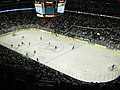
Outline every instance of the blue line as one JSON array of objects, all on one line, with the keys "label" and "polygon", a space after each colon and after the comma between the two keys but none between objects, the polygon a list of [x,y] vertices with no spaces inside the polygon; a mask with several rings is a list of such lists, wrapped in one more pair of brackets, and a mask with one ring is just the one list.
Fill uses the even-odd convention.
[{"label": "blue line", "polygon": [[35,10],[35,8],[19,8],[21,9],[16,9],[4,10],[0,10],[0,13],[11,12],[20,11],[31,10]]}]

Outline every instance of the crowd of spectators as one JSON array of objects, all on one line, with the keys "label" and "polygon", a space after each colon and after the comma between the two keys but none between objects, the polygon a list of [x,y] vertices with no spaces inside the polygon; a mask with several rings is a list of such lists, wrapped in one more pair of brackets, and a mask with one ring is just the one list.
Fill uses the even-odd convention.
[{"label": "crowd of spectators", "polygon": [[[18,29],[35,28],[45,28],[49,31],[51,31],[55,33],[60,34],[74,38],[89,41],[87,42],[96,44],[95,43],[106,46],[107,47],[111,49],[116,49],[120,50],[120,24],[119,19],[106,18],[104,17],[87,15],[74,13],[67,12],[62,16],[54,18],[40,18],[36,17],[35,11],[18,11],[20,12],[16,12],[2,13],[0,15],[0,34],[4,34],[9,32],[14,31]],[[117,86],[120,85],[119,78],[113,82],[105,83],[97,84],[99,83],[88,83],[80,81],[66,75],[51,68],[24,56],[0,45],[0,65],[4,65],[7,67],[17,68],[23,70],[22,72],[18,72],[20,73],[27,72],[34,77],[35,81],[40,83],[43,82],[49,82],[53,84],[54,85],[78,85],[84,88],[92,88],[90,89],[97,88],[103,88],[107,87],[111,89],[112,89]]]},{"label": "crowd of spectators", "polygon": [[119,5],[120,7],[120,2],[115,2],[117,3],[113,2],[109,2],[108,0],[105,2],[102,1],[104,0],[98,1],[100,2],[93,0],[95,1],[91,0],[84,0],[86,1],[82,0],[78,1],[76,0],[72,1],[74,0],[68,0],[66,7],[67,10],[79,11],[84,12],[94,13],[101,14],[109,15],[116,16],[120,16],[120,10]]},{"label": "crowd of spectators", "polygon": [[7,10],[11,9],[24,8],[29,8],[34,7],[33,1],[31,0],[24,0],[26,1],[22,0],[24,1],[20,0],[21,1],[17,0],[19,1],[15,0],[6,0],[8,1],[4,0],[5,1],[1,0],[0,3],[0,10]]}]

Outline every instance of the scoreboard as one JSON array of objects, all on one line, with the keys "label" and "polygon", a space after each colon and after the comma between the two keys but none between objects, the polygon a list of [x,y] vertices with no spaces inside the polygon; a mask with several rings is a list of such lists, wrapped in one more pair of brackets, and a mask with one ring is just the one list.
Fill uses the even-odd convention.
[{"label": "scoreboard", "polygon": [[36,12],[38,17],[55,17],[60,15],[64,13],[65,8],[66,0],[35,0],[35,6]]}]

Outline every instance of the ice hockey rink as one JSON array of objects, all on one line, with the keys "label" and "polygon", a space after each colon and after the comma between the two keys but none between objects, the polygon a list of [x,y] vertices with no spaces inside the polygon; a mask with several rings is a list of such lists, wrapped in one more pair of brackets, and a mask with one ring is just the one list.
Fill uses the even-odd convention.
[{"label": "ice hockey rink", "polygon": [[[75,39],[70,38],[60,35],[50,34],[52,33],[42,30],[32,30],[34,29],[29,30],[25,29],[27,30],[19,30],[15,32],[15,36],[13,36],[13,32],[8,33],[0,36],[0,44],[15,51],[31,58],[35,60],[52,68],[70,76],[76,79],[88,82],[107,82],[116,79],[120,74],[120,52],[107,49],[106,47],[98,45],[93,45],[86,42]],[[112,66],[112,65],[115,65],[113,69]]]}]

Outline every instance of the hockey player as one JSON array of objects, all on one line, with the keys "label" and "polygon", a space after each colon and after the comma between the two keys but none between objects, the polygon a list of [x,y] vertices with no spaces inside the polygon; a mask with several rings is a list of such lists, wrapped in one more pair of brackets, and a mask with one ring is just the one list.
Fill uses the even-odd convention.
[{"label": "hockey player", "polygon": [[22,42],[21,42],[22,45],[26,43]]},{"label": "hockey player", "polygon": [[34,55],[36,53],[35,49],[34,51]]},{"label": "hockey player", "polygon": [[73,51],[74,47],[74,45],[72,48]]},{"label": "hockey player", "polygon": [[37,60],[38,62],[38,57]]},{"label": "hockey player", "polygon": [[42,40],[42,37],[40,37],[40,40]]},{"label": "hockey player", "polygon": [[11,47],[13,47],[13,44],[11,44]]},{"label": "hockey player", "polygon": [[28,53],[26,51],[26,55],[28,58]]},{"label": "hockey player", "polygon": [[24,37],[25,36],[22,36],[22,40]]},{"label": "hockey player", "polygon": [[14,37],[17,35],[14,33],[11,35]]},{"label": "hockey player", "polygon": [[115,67],[115,66],[113,63],[112,68],[113,71]]},{"label": "hockey player", "polygon": [[30,41],[29,44],[30,45],[31,45]]},{"label": "hockey player", "polygon": [[59,36],[57,34],[54,35]]},{"label": "hockey player", "polygon": [[55,51],[57,48],[57,46],[55,46]]},{"label": "hockey player", "polygon": [[20,44],[18,44],[18,47],[20,47]]}]

